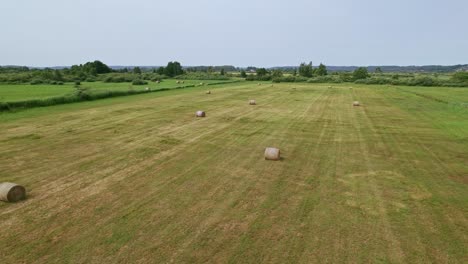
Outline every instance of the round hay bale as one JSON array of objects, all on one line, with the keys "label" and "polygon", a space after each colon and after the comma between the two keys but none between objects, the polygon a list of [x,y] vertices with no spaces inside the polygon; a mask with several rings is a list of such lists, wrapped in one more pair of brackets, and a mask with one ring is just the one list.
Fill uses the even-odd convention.
[{"label": "round hay bale", "polygon": [[148,87],[145,88],[146,91],[150,91],[150,88]]},{"label": "round hay bale", "polygon": [[353,106],[360,106],[360,105],[359,101],[354,101],[353,104]]},{"label": "round hay bale", "polygon": [[280,160],[280,150],[278,148],[268,147],[265,150],[264,157],[265,155],[265,160]]},{"label": "round hay bale", "polygon": [[176,81],[177,84],[181,83],[179,82],[181,81]]},{"label": "round hay bale", "polygon": [[155,82],[159,84],[160,82],[160,80],[158,80]]},{"label": "round hay bale", "polygon": [[197,111],[196,113],[196,117],[205,117],[206,115],[204,111]]},{"label": "round hay bale", "polygon": [[201,81],[200,85],[204,85],[203,81],[202,83]]},{"label": "round hay bale", "polygon": [[10,202],[16,202],[22,200],[26,198],[26,191],[24,187],[17,184],[8,182],[3,182],[5,183],[0,183],[0,199],[1,201]]},{"label": "round hay bale", "polygon": [[205,93],[207,94],[211,94],[211,91],[209,90]]},{"label": "round hay bale", "polygon": [[249,100],[249,105],[256,105],[256,101],[254,100]]},{"label": "round hay bale", "polygon": [[332,88],[332,86],[328,86],[328,88]]}]

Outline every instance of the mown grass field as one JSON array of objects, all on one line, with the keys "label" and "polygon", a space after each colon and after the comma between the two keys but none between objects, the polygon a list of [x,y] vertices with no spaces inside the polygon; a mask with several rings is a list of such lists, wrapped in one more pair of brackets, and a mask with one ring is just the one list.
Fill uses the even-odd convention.
[{"label": "mown grass field", "polygon": [[[42,99],[51,97],[68,95],[73,94],[76,90],[74,83],[65,83],[62,85],[55,85],[45,84],[41,85],[21,84],[0,84],[0,102],[12,102],[33,99]],[[203,80],[205,81],[195,80],[184,80],[184,83],[177,83],[175,79],[167,79],[160,83],[148,81],[148,84],[144,85],[133,85],[130,83],[116,83],[94,82],[82,82],[80,86],[82,88],[88,88],[91,92],[96,93],[108,91],[144,90],[147,86],[152,89],[169,88],[191,85],[197,85],[202,82],[206,84],[211,83],[218,83],[224,81]]]},{"label": "mown grass field", "polygon": [[[205,94],[206,86],[35,109],[0,114],[0,180],[21,183],[29,190],[28,200],[14,204],[0,203],[0,258],[2,263],[164,263],[168,262],[231,263],[466,263],[468,254],[468,109],[463,104],[468,98],[467,89],[369,86],[343,85],[286,84],[256,84],[245,82],[211,87],[212,95]],[[281,161],[264,161],[263,152],[266,146],[280,147],[283,157]],[[207,118],[195,118],[195,110],[206,110]],[[257,106],[248,106],[248,99],[256,99]],[[355,99],[363,104],[359,107],[351,107]]]}]

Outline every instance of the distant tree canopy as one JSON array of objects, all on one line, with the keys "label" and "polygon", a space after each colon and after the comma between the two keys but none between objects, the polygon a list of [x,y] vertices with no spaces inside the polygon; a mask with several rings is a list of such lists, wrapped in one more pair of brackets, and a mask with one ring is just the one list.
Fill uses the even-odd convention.
[{"label": "distant tree canopy", "polygon": [[278,78],[283,77],[283,71],[282,71],[278,69],[274,70],[273,70],[271,74],[272,78]]},{"label": "distant tree canopy", "polygon": [[[164,74],[170,77],[172,77],[183,74],[183,70],[181,65],[179,62],[175,61],[173,62],[168,62],[167,66],[164,69]],[[160,70],[162,68],[161,66]]]},{"label": "distant tree canopy", "polygon": [[246,71],[245,70],[241,70],[240,75],[242,78],[246,78],[247,76]]},{"label": "distant tree canopy", "polygon": [[163,67],[159,67],[156,71],[156,73],[160,75],[164,75],[165,73],[165,68]]},{"label": "distant tree canopy", "polygon": [[89,62],[85,64],[85,66],[88,65],[92,68],[95,68],[96,73],[99,74],[108,73],[112,72],[112,69],[105,64],[100,61],[96,60],[96,61],[89,63]]},{"label": "distant tree canopy", "polygon": [[55,70],[54,72],[54,76],[53,79],[57,81],[63,81],[64,79],[62,74],[59,70]]},{"label": "distant tree canopy", "polygon": [[210,72],[208,73],[217,72],[221,72],[222,69],[224,69],[225,73],[230,71],[234,72],[235,71],[241,70],[231,65],[223,65],[221,66],[195,66],[187,67],[185,70],[188,72]]},{"label": "distant tree canopy", "polygon": [[320,76],[324,76],[328,74],[328,73],[327,69],[325,65],[321,63],[317,69],[315,71],[316,75]]},{"label": "distant tree canopy", "polygon": [[134,67],[133,69],[133,73],[137,74],[141,74],[142,72],[140,68],[141,67]]},{"label": "distant tree canopy", "polygon": [[257,76],[264,76],[268,74],[268,71],[264,68],[257,68],[256,70]]},{"label": "distant tree canopy", "polygon": [[313,75],[312,61],[307,64],[305,63],[301,63],[298,70],[299,75],[305,77],[312,77]]},{"label": "distant tree canopy", "polygon": [[452,77],[453,80],[461,82],[468,82],[468,72],[456,72]]},{"label": "distant tree canopy", "polygon": [[[179,79],[216,80],[229,80],[228,72],[233,71],[240,72],[240,76],[250,81],[297,82],[322,83],[327,82],[331,83],[352,82],[363,84],[384,84],[418,86],[468,87],[468,65],[440,66],[409,66],[405,67],[389,66],[371,66],[366,68],[346,67],[327,67],[321,63],[318,67],[313,68],[312,63],[301,63],[299,67],[295,66],[289,66],[269,68],[258,68],[254,67],[238,68],[229,65],[223,66],[196,66],[183,69],[178,61],[169,62],[166,67],[155,68],[123,67],[115,71],[99,60],[74,65],[70,68],[31,68],[20,66],[0,66],[0,83],[17,84],[21,83],[58,85],[66,83],[86,84],[82,82],[94,82],[98,81],[109,82],[131,82],[135,84],[143,84],[149,81],[158,81],[175,76]],[[399,71],[404,70],[409,72],[392,72],[392,68]],[[452,71],[447,74],[441,72]],[[249,74],[254,71],[257,74]],[[370,72],[375,73],[370,76]],[[443,74],[443,78],[438,76]],[[379,74],[383,72],[388,74]]]},{"label": "distant tree canopy", "polygon": [[0,73],[15,73],[24,72],[28,72],[31,70],[27,67],[23,66],[0,66]]},{"label": "distant tree canopy", "polygon": [[91,75],[96,76],[97,74],[101,74],[108,73],[112,72],[112,69],[105,64],[100,61],[97,60],[93,62],[88,62],[83,65],[82,64],[78,65],[73,65],[70,70],[72,74],[79,75]]},{"label": "distant tree canopy", "polygon": [[364,79],[368,78],[369,76],[369,75],[368,71],[366,67],[360,67],[353,72],[353,77],[355,80]]}]

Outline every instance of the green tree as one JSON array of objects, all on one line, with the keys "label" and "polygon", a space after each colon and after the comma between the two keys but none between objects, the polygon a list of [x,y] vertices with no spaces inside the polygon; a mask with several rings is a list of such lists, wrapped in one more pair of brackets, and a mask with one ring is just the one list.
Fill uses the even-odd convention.
[{"label": "green tree", "polygon": [[324,76],[328,74],[328,72],[326,66],[324,64],[320,63],[319,67],[317,68],[315,72],[316,72],[316,74],[320,76]]},{"label": "green tree", "polygon": [[44,69],[41,73],[41,78],[44,80],[52,80],[54,79],[54,75],[53,71],[49,68]]},{"label": "green tree", "polygon": [[105,64],[98,60],[97,60],[92,63],[95,69],[97,74],[109,73],[112,72],[112,69]]},{"label": "green tree", "polygon": [[259,68],[257,69],[256,70],[257,76],[264,76],[268,74],[268,71],[264,68]]},{"label": "green tree", "polygon": [[382,74],[383,72],[381,68],[382,67],[378,67],[375,69],[375,73],[378,74]]},{"label": "green tree", "polygon": [[62,75],[60,71],[59,70],[55,70],[54,73],[54,77],[52,78],[56,81],[62,81],[64,80]]},{"label": "green tree", "polygon": [[273,78],[279,78],[283,76],[283,72],[281,70],[277,69],[275,70],[273,70],[271,75],[272,75]]},{"label": "green tree", "polygon": [[112,72],[112,69],[105,64],[100,61],[97,60],[93,62],[88,62],[83,65],[82,64],[78,65],[73,65],[70,70],[72,74],[78,76],[85,75],[92,75],[94,76],[98,74],[108,73]]},{"label": "green tree", "polygon": [[134,67],[133,69],[133,73],[136,74],[141,74],[142,72],[140,68],[141,67],[136,66],[138,67]]},{"label": "green tree", "polygon": [[181,65],[179,62],[175,61],[173,62],[169,62],[165,68],[164,70],[164,74],[170,77],[178,76],[179,75],[183,74],[183,70]]},{"label": "green tree", "polygon": [[366,67],[358,67],[353,73],[353,78],[354,80],[365,79],[369,77],[369,75],[368,71]]},{"label": "green tree", "polygon": [[247,76],[246,71],[245,70],[241,70],[240,75],[242,78],[246,78]]},{"label": "green tree", "polygon": [[457,73],[453,74],[452,79],[458,82],[467,82],[468,84],[468,72],[455,72]]},{"label": "green tree", "polygon": [[298,70],[300,76],[307,77],[312,77],[313,75],[312,61],[307,64],[305,63],[301,63]]},{"label": "green tree", "polygon": [[224,68],[221,68],[220,73],[220,75],[225,75],[225,71]]},{"label": "green tree", "polygon": [[163,67],[159,67],[157,71],[157,74],[162,75],[166,74],[165,73],[165,68]]}]

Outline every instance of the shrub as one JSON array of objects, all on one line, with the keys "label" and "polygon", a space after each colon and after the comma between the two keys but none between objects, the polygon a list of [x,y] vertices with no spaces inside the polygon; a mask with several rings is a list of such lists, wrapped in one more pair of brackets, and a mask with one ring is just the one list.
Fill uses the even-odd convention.
[{"label": "shrub", "polygon": [[369,76],[369,74],[367,68],[363,67],[359,67],[353,72],[353,76],[355,80],[364,79],[368,78]]},{"label": "shrub", "polygon": [[304,63],[301,63],[298,69],[298,72],[300,76],[307,77],[312,77],[314,71],[312,66],[312,62],[310,62],[307,64],[303,62]]},{"label": "shrub", "polygon": [[272,81],[276,83],[285,82],[307,82],[309,79],[305,77],[299,76],[286,76],[282,77],[277,77],[272,79]]},{"label": "shrub", "polygon": [[329,75],[325,76],[319,76],[312,78],[307,81],[310,83],[342,83],[343,81],[339,75],[334,75],[332,76]]},{"label": "shrub", "polygon": [[433,78],[429,77],[419,77],[412,80],[409,83],[409,85],[420,86],[433,86],[437,85],[437,83]]},{"label": "shrub", "polygon": [[374,78],[363,79],[359,79],[355,81],[355,83],[360,84],[381,84],[379,85],[386,84],[391,84],[395,81],[393,81],[389,79],[384,78],[372,77]]},{"label": "shrub", "polygon": [[36,79],[32,80],[30,84],[32,85],[36,85],[43,84],[43,81],[39,79]]},{"label": "shrub", "polygon": [[273,70],[271,74],[272,78],[279,78],[283,77],[283,72],[281,70],[277,69],[278,70]]},{"label": "shrub", "polygon": [[139,76],[131,73],[108,73],[110,74],[102,75],[101,78],[102,78],[104,82],[114,83],[131,82],[135,79],[140,79]]},{"label": "shrub", "polygon": [[76,91],[75,93],[77,97],[81,100],[89,100],[91,99],[91,95],[88,89],[88,88],[78,86],[77,88],[76,86]]},{"label": "shrub", "polygon": [[124,82],[127,80],[122,76],[118,76],[112,77],[114,76],[109,76],[104,79],[104,82],[113,83],[119,83]]},{"label": "shrub", "polygon": [[295,77],[293,76],[285,76],[283,77],[276,77],[271,80],[275,83],[286,82],[295,82]]},{"label": "shrub", "polygon": [[270,75],[259,76],[255,75],[248,75],[246,78],[247,81],[270,81],[272,79]]},{"label": "shrub", "polygon": [[146,77],[145,76],[145,80],[154,81],[152,82],[161,81],[164,79],[168,77],[164,75],[161,75],[153,73],[154,74],[148,74],[146,79]]},{"label": "shrub", "polygon": [[201,80],[229,80],[229,77],[221,75],[216,74],[212,74],[203,72],[190,72],[192,73],[187,73],[179,76],[176,78],[180,79],[184,79]]},{"label": "shrub", "polygon": [[146,85],[148,82],[141,79],[134,79],[132,83],[132,85]]},{"label": "shrub", "polygon": [[467,82],[468,84],[468,72],[458,72],[454,74],[451,79],[456,82]]}]

